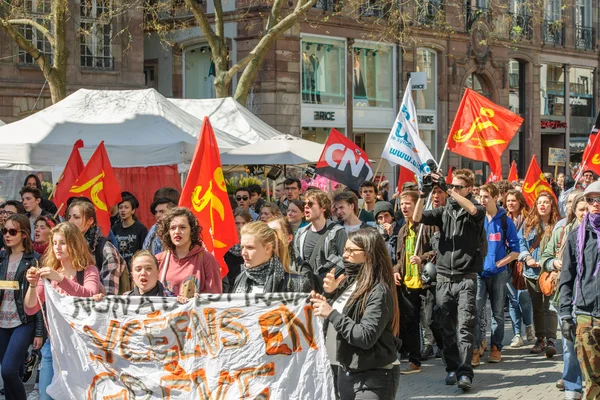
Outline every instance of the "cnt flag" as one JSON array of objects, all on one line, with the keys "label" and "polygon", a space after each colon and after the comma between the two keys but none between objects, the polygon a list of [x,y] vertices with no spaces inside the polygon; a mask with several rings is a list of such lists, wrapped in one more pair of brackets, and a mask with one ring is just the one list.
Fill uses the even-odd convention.
[{"label": "cnt flag", "polygon": [[545,178],[536,160],[535,154],[532,159],[524,179],[522,192],[528,205],[533,208],[536,200],[540,193],[546,191],[551,193],[556,198],[549,183]]},{"label": "cnt flag", "polygon": [[323,176],[334,181],[345,185],[354,190],[359,190],[361,184],[365,181],[371,179],[374,175],[368,158],[364,150],[359,147],[352,141],[335,129],[332,129],[323,150],[315,170],[316,174]]},{"label": "cnt flag", "polygon": [[494,175],[498,177],[502,176],[501,156],[523,121],[521,117],[498,105],[472,90],[467,88],[462,99],[449,135],[447,145],[449,150],[455,153],[475,160],[488,162]]},{"label": "cnt flag", "polygon": [[69,196],[68,195],[70,189],[84,169],[84,164],[78,150],[84,146],[83,140],[79,139],[75,143],[61,176],[56,186],[52,200],[57,207],[60,208],[66,204]]},{"label": "cnt flag", "polygon": [[511,164],[510,170],[509,173],[507,180],[510,182],[513,182],[518,181],[518,174],[516,164],[514,160],[513,160]]},{"label": "cnt flag", "polygon": [[104,236],[108,236],[110,229],[110,207],[119,203],[122,199],[120,186],[116,178],[108,157],[103,141],[102,141],[73,185],[67,195],[67,197],[85,197],[91,200],[96,211],[97,223],[101,230]]},{"label": "cnt flag", "polygon": [[188,176],[181,194],[179,206],[189,208],[198,219],[200,225],[205,228],[209,228],[209,237],[203,241],[207,251],[213,253],[221,268],[222,277],[228,274],[228,268],[224,260],[224,256],[228,249],[239,241],[222,169],[219,150],[215,135],[208,117],[204,117],[201,134],[198,140]]},{"label": "cnt flag", "polygon": [[403,98],[400,111],[392,128],[381,157],[388,160],[390,163],[404,167],[410,170],[419,177],[431,171],[426,162],[429,160],[433,160],[433,156],[427,147],[421,139],[419,133],[416,111],[411,91],[411,81],[409,80]]}]

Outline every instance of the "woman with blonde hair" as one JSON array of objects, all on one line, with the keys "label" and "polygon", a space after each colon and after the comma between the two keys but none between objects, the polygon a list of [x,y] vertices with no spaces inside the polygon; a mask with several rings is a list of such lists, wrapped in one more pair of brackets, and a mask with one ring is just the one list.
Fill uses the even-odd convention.
[{"label": "woman with blonde hair", "polygon": [[[39,312],[45,300],[45,290],[40,278],[45,278],[51,281],[51,285],[61,294],[79,297],[92,297],[99,292],[100,284],[98,270],[88,249],[88,245],[78,227],[68,222],[63,222],[53,228],[50,234],[51,251],[46,252],[41,263],[43,267],[39,269],[32,267],[28,269],[26,277],[30,285],[24,299],[24,306],[27,314],[32,315]],[[47,341],[42,348],[42,363],[39,386],[40,400],[52,399],[46,392],[46,388],[50,385],[54,374],[52,363],[52,357],[50,341]]]},{"label": "woman with blonde hair", "polygon": [[265,202],[262,206],[260,210],[260,221],[265,222],[269,222],[270,220],[282,217],[281,209],[274,203]]},{"label": "woman with blonde hair", "polygon": [[232,293],[266,293],[289,292],[309,292],[311,287],[309,281],[305,277],[289,272],[289,256],[286,241],[281,231],[273,229],[263,222],[253,222],[244,226],[241,231],[241,254],[244,260],[245,270],[237,277]]}]

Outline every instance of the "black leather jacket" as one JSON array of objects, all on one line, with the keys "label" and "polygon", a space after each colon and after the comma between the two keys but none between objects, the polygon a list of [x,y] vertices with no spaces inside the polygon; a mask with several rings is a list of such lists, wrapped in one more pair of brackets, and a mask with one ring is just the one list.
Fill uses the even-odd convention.
[{"label": "black leather jacket", "polygon": [[[22,324],[34,322],[35,326],[34,337],[42,337],[45,335],[43,319],[41,310],[32,316],[28,316],[24,310],[24,298],[29,286],[29,282],[25,279],[26,272],[29,268],[36,265],[36,261],[41,257],[37,253],[34,252],[30,253],[24,253],[15,275],[15,281],[18,281],[19,285],[19,290],[14,291],[16,307],[20,319]],[[0,253],[0,280],[6,280],[9,259],[9,255],[5,250]],[[0,289],[0,304],[2,303],[4,295],[4,291]]]}]

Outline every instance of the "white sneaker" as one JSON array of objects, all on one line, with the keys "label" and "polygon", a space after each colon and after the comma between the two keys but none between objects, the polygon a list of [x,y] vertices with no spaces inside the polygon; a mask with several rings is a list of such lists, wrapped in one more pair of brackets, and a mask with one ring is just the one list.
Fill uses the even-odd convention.
[{"label": "white sneaker", "polygon": [[527,341],[530,342],[531,342],[537,339],[536,338],[533,326],[531,325],[530,325],[526,327],[526,333]]},{"label": "white sneaker", "polygon": [[39,396],[39,393],[37,389],[35,390],[34,390],[28,395],[27,400],[38,400]]},{"label": "white sneaker", "polygon": [[514,348],[518,348],[523,346],[525,344],[521,336],[522,335],[516,334],[518,335],[515,335],[511,342],[511,343],[510,347]]}]

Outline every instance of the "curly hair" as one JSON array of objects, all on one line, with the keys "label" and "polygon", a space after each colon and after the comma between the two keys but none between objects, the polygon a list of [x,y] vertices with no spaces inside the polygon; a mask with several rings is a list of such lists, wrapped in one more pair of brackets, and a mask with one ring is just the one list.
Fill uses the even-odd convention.
[{"label": "curly hair", "polygon": [[[528,236],[533,229],[535,229],[537,235],[543,235],[549,237],[552,233],[554,227],[560,218],[560,214],[558,210],[557,202],[552,194],[548,192],[541,192],[536,199],[534,206],[531,209],[524,223],[524,236]],[[551,206],[550,217],[548,223],[544,228],[542,225],[542,218],[538,211],[537,203],[542,197],[546,197],[550,202]]]},{"label": "curly hair", "polygon": [[186,217],[190,226],[191,231],[190,235],[191,241],[190,250],[194,245],[203,246],[202,235],[202,228],[199,224],[198,220],[194,214],[186,207],[177,207],[170,210],[159,224],[158,229],[158,236],[166,248],[172,251],[175,251],[175,246],[172,241],[170,235],[170,225],[174,218],[179,217]]},{"label": "curly hair", "polygon": [[311,189],[306,192],[303,199],[307,200],[312,197],[324,211],[325,218],[329,218],[331,215],[331,206],[332,202],[328,194],[322,190],[316,189]]}]

